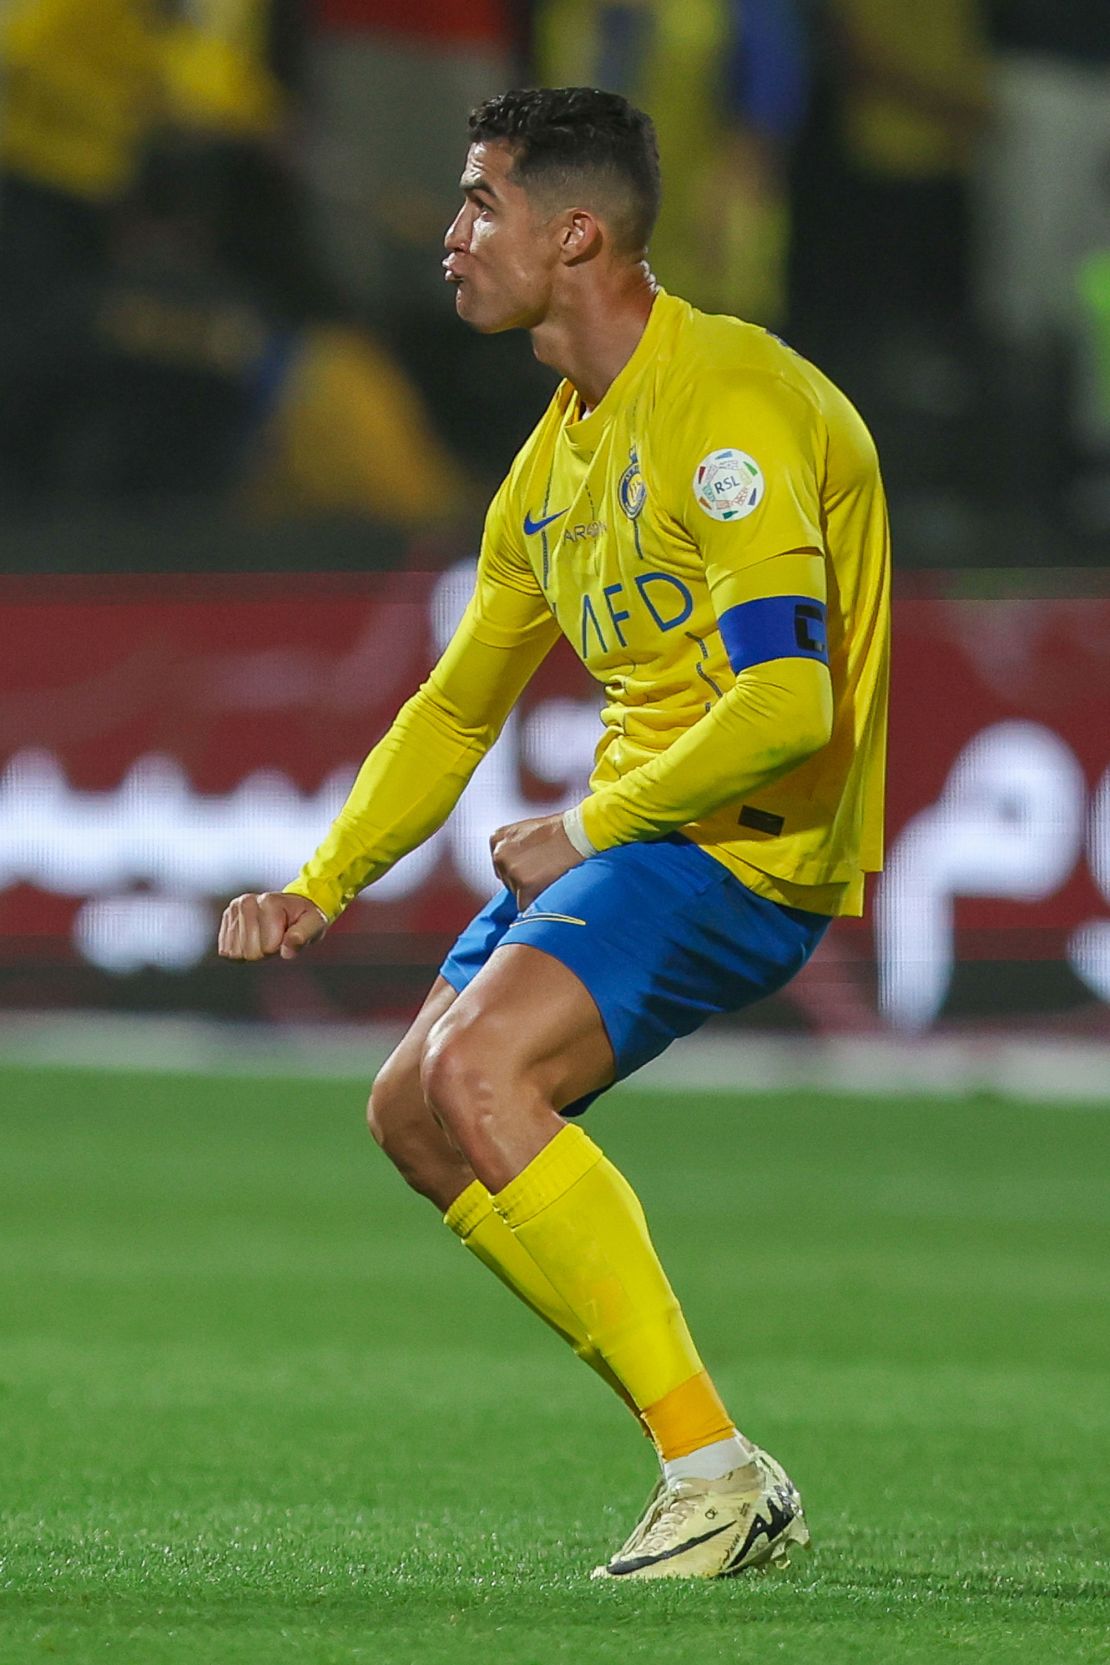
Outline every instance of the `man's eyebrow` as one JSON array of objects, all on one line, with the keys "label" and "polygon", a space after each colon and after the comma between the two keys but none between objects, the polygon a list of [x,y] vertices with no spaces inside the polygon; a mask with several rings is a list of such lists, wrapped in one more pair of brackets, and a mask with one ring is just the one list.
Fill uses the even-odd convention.
[{"label": "man's eyebrow", "polygon": [[473,196],[483,193],[493,200],[497,199],[497,194],[494,188],[481,178],[470,178],[463,176],[460,180],[460,188],[464,195]]}]

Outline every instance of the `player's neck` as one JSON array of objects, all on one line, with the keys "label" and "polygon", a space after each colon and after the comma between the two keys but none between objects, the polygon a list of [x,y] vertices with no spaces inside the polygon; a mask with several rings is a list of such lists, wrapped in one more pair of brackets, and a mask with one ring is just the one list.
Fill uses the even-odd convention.
[{"label": "player's neck", "polygon": [[657,283],[645,262],[629,269],[619,282],[574,298],[564,308],[556,308],[530,333],[535,357],[571,382],[579,394],[585,411],[594,409],[633,354],[643,334],[657,291]]}]

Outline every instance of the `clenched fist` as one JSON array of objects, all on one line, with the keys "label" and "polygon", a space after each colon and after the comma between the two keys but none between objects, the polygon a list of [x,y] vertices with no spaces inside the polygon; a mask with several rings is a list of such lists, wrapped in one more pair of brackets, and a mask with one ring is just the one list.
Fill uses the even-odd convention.
[{"label": "clenched fist", "polygon": [[490,839],[491,856],[497,877],[515,896],[519,910],[523,912],[542,891],[583,859],[567,837],[560,814],[523,820],[498,829]]},{"label": "clenched fist", "polygon": [[228,904],[221,921],[218,940],[218,955],[229,959],[255,961],[280,953],[282,958],[292,958],[326,931],[328,922],[321,910],[308,899],[295,894],[280,893],[243,894]]}]

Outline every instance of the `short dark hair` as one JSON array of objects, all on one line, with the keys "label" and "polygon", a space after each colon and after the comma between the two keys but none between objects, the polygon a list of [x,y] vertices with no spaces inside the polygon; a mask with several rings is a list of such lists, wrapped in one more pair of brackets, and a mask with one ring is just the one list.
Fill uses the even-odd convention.
[{"label": "short dark hair", "polygon": [[647,247],[659,210],[661,195],[660,167],[655,129],[651,119],[618,94],[587,87],[515,89],[488,99],[473,110],[469,118],[470,142],[505,141],[514,151],[513,176],[526,188],[534,187],[546,195],[570,195],[585,184],[601,190],[612,207],[613,228],[624,250],[640,255]]}]

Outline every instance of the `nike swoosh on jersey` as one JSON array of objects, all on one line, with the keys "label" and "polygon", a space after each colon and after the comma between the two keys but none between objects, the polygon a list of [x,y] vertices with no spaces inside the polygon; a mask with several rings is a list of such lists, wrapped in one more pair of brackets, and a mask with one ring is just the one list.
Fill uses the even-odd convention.
[{"label": "nike swoosh on jersey", "polygon": [[524,535],[535,535],[552,522],[567,513],[567,509],[563,509],[534,522],[527,510],[523,524]]}]

